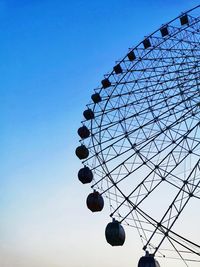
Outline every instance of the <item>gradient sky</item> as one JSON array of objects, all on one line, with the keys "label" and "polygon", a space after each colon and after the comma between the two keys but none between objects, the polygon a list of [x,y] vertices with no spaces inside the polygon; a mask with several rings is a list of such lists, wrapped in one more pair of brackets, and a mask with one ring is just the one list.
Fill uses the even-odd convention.
[{"label": "gradient sky", "polygon": [[123,248],[111,248],[104,239],[104,229],[109,220],[107,209],[94,217],[85,207],[85,198],[90,191],[89,187],[83,187],[77,180],[77,172],[81,166],[74,153],[79,138],[76,133],[82,119],[82,112],[88,102],[94,88],[98,85],[104,74],[111,70],[116,60],[125,55],[129,48],[137,44],[146,35],[152,32],[181,13],[197,5],[200,1],[172,0],[143,0],[139,1],[129,0],[118,1],[108,0],[94,1],[90,0],[56,0],[0,0],[0,96],[1,100],[0,111],[0,144],[1,148],[0,159],[0,267],[98,267],[102,266],[117,267],[121,266],[134,267],[142,252],[139,238],[132,234],[132,229],[127,230],[130,236]]}]

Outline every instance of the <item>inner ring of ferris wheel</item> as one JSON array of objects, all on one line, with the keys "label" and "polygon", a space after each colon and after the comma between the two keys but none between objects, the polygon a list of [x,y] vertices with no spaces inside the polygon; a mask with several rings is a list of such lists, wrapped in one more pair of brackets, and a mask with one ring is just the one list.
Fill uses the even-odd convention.
[{"label": "inner ring of ferris wheel", "polygon": [[[89,156],[83,160],[83,164],[91,169],[94,176],[92,188],[100,192],[109,202],[112,217],[124,224],[136,228],[142,241],[144,250],[148,250],[154,255],[167,255],[161,249],[168,243],[183,261],[199,260],[194,257],[200,255],[200,246],[173,230],[179,216],[187,205],[190,199],[200,200],[200,66],[199,62],[200,56],[200,17],[194,17],[191,11],[180,16],[162,27],[151,35],[147,37],[137,46],[130,51],[114,68],[112,72],[105,76],[101,86],[95,90],[95,94],[100,97],[98,101],[91,102],[87,106],[95,115],[92,119],[87,119],[82,123],[90,130],[90,136],[80,141],[89,149]],[[191,253],[193,258],[187,257],[185,253]]]}]

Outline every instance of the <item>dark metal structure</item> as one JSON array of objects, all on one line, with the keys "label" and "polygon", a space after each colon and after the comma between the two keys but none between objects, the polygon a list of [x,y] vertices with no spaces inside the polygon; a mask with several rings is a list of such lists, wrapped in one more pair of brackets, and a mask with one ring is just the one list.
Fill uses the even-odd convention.
[{"label": "dark metal structure", "polygon": [[[187,222],[188,217],[182,221],[177,219],[184,213],[191,202],[200,204],[200,65],[200,28],[199,5],[166,24],[145,39],[135,47],[129,51],[123,59],[117,62],[112,71],[105,76],[100,85],[92,95],[92,99],[84,113],[85,118],[79,131],[81,145],[76,152],[77,155],[93,174],[92,183],[92,188],[99,192],[109,203],[111,212],[110,216],[118,220],[118,226],[122,224],[136,228],[143,244],[143,249],[150,252],[152,256],[175,258],[179,259],[187,266],[200,262],[200,244],[198,235],[191,235],[192,225],[187,226],[188,232],[182,229],[182,223]],[[198,228],[195,233],[200,233]]]}]

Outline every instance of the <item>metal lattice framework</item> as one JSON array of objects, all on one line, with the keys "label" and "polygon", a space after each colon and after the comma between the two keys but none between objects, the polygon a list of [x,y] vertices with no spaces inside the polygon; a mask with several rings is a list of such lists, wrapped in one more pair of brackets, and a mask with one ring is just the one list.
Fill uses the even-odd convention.
[{"label": "metal lattice framework", "polygon": [[179,258],[188,266],[193,262],[199,262],[200,250],[200,245],[195,241],[195,237],[187,238],[187,233],[183,234],[176,230],[176,221],[189,202],[199,203],[200,195],[200,65],[200,27],[199,6],[166,24],[145,39],[137,46],[130,50],[128,54],[123,58],[105,78],[95,91],[101,99],[95,103],[91,101],[87,106],[94,114],[94,118],[82,122],[90,131],[90,136],[80,141],[89,149],[89,155],[82,163],[91,169],[94,175],[92,188],[96,189],[109,201],[111,212],[111,217],[117,218],[122,224],[131,226],[137,229],[141,238],[145,250],[149,250],[152,254],[157,256],[176,257],[177,253]]}]

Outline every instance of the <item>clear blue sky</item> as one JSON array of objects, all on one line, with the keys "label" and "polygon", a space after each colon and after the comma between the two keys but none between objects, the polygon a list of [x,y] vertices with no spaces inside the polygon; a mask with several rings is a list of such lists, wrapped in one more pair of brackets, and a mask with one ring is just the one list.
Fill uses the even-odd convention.
[{"label": "clear blue sky", "polygon": [[136,258],[135,240],[130,239],[125,248],[114,250],[106,245],[104,238],[104,226],[109,219],[107,211],[97,216],[92,216],[85,207],[84,201],[89,189],[81,186],[77,180],[77,172],[80,167],[80,163],[73,153],[78,143],[78,137],[76,133],[82,119],[82,112],[88,102],[93,89],[97,86],[105,73],[112,69],[115,61],[127,53],[128,48],[137,44],[142,38],[181,13],[197,5],[200,1],[156,0],[93,1],[49,0],[0,0],[0,97],[1,101],[0,110],[0,144],[1,148],[0,161],[0,267],[66,267],[135,266]]}]

